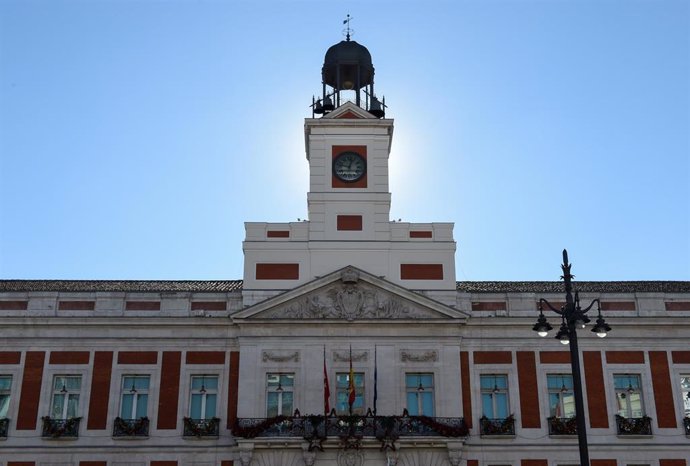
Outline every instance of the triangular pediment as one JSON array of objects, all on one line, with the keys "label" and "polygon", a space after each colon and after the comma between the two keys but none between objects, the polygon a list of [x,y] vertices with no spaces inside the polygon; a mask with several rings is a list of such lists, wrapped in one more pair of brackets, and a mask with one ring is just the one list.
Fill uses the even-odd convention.
[{"label": "triangular pediment", "polygon": [[323,116],[322,119],[375,119],[377,118],[370,113],[353,103],[348,101],[341,105],[339,107]]},{"label": "triangular pediment", "polygon": [[373,320],[437,320],[442,319],[465,321],[467,314],[439,302],[351,266],[349,266],[325,276],[254,305],[238,313],[232,315],[233,320],[241,321],[252,320],[281,320],[300,321],[309,320],[328,321],[339,320],[350,321]]}]

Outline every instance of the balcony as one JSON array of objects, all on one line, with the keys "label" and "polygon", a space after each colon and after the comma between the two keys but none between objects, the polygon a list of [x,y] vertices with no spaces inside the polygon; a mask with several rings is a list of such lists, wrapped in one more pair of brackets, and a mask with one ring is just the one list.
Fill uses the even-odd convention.
[{"label": "balcony", "polygon": [[8,436],[9,423],[9,419],[7,418],[4,418],[0,419],[0,438],[7,438]]},{"label": "balcony", "polygon": [[575,417],[568,418],[550,417],[547,418],[549,430],[549,435],[554,436],[573,436],[577,435],[577,422]]},{"label": "balcony", "polygon": [[232,430],[234,436],[246,438],[291,437],[303,438],[310,442],[310,448],[320,448],[321,443],[329,438],[338,439],[349,448],[357,448],[362,439],[366,437],[380,441],[383,448],[392,448],[391,444],[401,437],[430,436],[455,437],[464,437],[468,435],[468,429],[463,418],[447,418],[420,416],[410,416],[405,413],[401,416],[375,416],[370,413],[366,415],[312,415],[302,416],[297,412],[293,417],[281,416],[270,418],[242,418],[237,420]]},{"label": "balcony", "polygon": [[480,435],[482,436],[511,437],[515,435],[515,420],[513,415],[511,415],[503,419],[490,419],[483,416],[480,420]]},{"label": "balcony", "polygon": [[685,434],[686,436],[690,436],[690,417],[685,417],[683,420]]},{"label": "balcony", "polygon": [[135,419],[123,419],[118,417],[114,419],[113,430],[113,437],[123,437],[127,438],[140,437],[149,437],[149,419],[146,417]]},{"label": "balcony", "polygon": [[210,419],[193,419],[186,417],[183,420],[183,424],[184,428],[183,433],[183,437],[212,438],[217,438],[219,435],[219,427],[220,419],[215,417]]},{"label": "balcony", "polygon": [[651,418],[647,416],[644,416],[640,418],[626,418],[616,414],[617,434],[620,436],[652,436],[651,422]]},{"label": "balcony", "polygon": [[78,434],[81,417],[62,419],[54,419],[47,416],[42,418],[43,423],[41,436],[44,438],[51,438],[55,439],[60,438],[77,438]]}]

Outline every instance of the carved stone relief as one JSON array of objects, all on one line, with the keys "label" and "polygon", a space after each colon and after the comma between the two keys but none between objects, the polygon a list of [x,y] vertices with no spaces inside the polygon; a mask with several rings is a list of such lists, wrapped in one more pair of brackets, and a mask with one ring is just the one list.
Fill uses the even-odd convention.
[{"label": "carved stone relief", "polygon": [[401,362],[436,362],[438,359],[438,354],[436,350],[425,350],[419,351],[405,350],[401,350]]},{"label": "carved stone relief", "polygon": [[424,308],[416,307],[411,303],[403,300],[393,294],[385,292],[365,282],[356,280],[350,277],[347,281],[343,281],[313,292],[262,313],[260,317],[276,319],[284,318],[297,319],[344,319],[350,321],[358,319],[411,319],[440,318],[439,314]]},{"label": "carved stone relief", "polygon": [[265,362],[271,361],[272,362],[289,362],[287,361],[299,362],[300,356],[299,351],[292,352],[268,351],[262,351],[262,361]]},{"label": "carved stone relief", "polygon": [[362,466],[364,458],[362,452],[358,450],[340,450],[338,453],[337,460],[338,466]]},{"label": "carved stone relief", "polygon": [[[350,355],[349,351],[343,351],[341,352],[337,351],[333,351],[333,362],[348,362],[350,359]],[[368,361],[368,351],[358,352],[353,352],[351,357],[353,362],[364,362]]]}]

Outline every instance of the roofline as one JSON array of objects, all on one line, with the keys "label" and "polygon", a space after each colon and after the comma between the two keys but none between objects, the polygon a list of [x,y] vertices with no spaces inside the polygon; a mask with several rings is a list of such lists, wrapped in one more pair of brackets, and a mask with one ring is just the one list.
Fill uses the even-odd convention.
[{"label": "roofline", "polygon": [[[38,291],[53,292],[205,292],[209,293],[240,292],[243,288],[243,280],[67,280],[51,279],[45,280],[5,279],[0,281],[0,292],[34,292]],[[633,293],[638,292],[676,293],[690,293],[690,281],[575,281],[574,286],[581,292]],[[470,293],[506,293],[510,292],[557,293],[563,292],[563,283],[559,281],[458,281],[456,285],[456,291]]]}]

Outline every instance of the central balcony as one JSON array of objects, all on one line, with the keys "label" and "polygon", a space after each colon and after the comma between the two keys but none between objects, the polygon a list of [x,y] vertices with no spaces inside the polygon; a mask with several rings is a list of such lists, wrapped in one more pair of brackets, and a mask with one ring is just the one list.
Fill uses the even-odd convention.
[{"label": "central balcony", "polygon": [[78,437],[79,426],[81,417],[70,418],[66,419],[56,419],[46,416],[42,418],[43,423],[41,436],[44,438],[74,438]]},{"label": "central balcony", "polygon": [[513,437],[515,436],[515,418],[511,415],[506,418],[492,419],[485,417],[480,418],[480,432],[481,436]]},{"label": "central balcony", "polygon": [[279,416],[271,418],[238,418],[232,430],[234,436],[246,438],[299,437],[319,444],[329,438],[337,439],[352,447],[366,437],[374,438],[384,445],[389,445],[401,437],[430,436],[453,437],[467,437],[468,429],[463,418],[412,416],[404,414],[400,416],[349,415],[313,415],[301,416],[297,411],[293,417]]},{"label": "central balcony", "polygon": [[568,418],[550,417],[547,418],[549,430],[549,435],[556,436],[573,436],[577,435],[577,422],[575,417]]},{"label": "central balcony", "polygon": [[113,437],[148,437],[149,433],[149,421],[148,417],[144,417],[136,419],[125,419],[118,417],[114,419],[113,432]]}]

